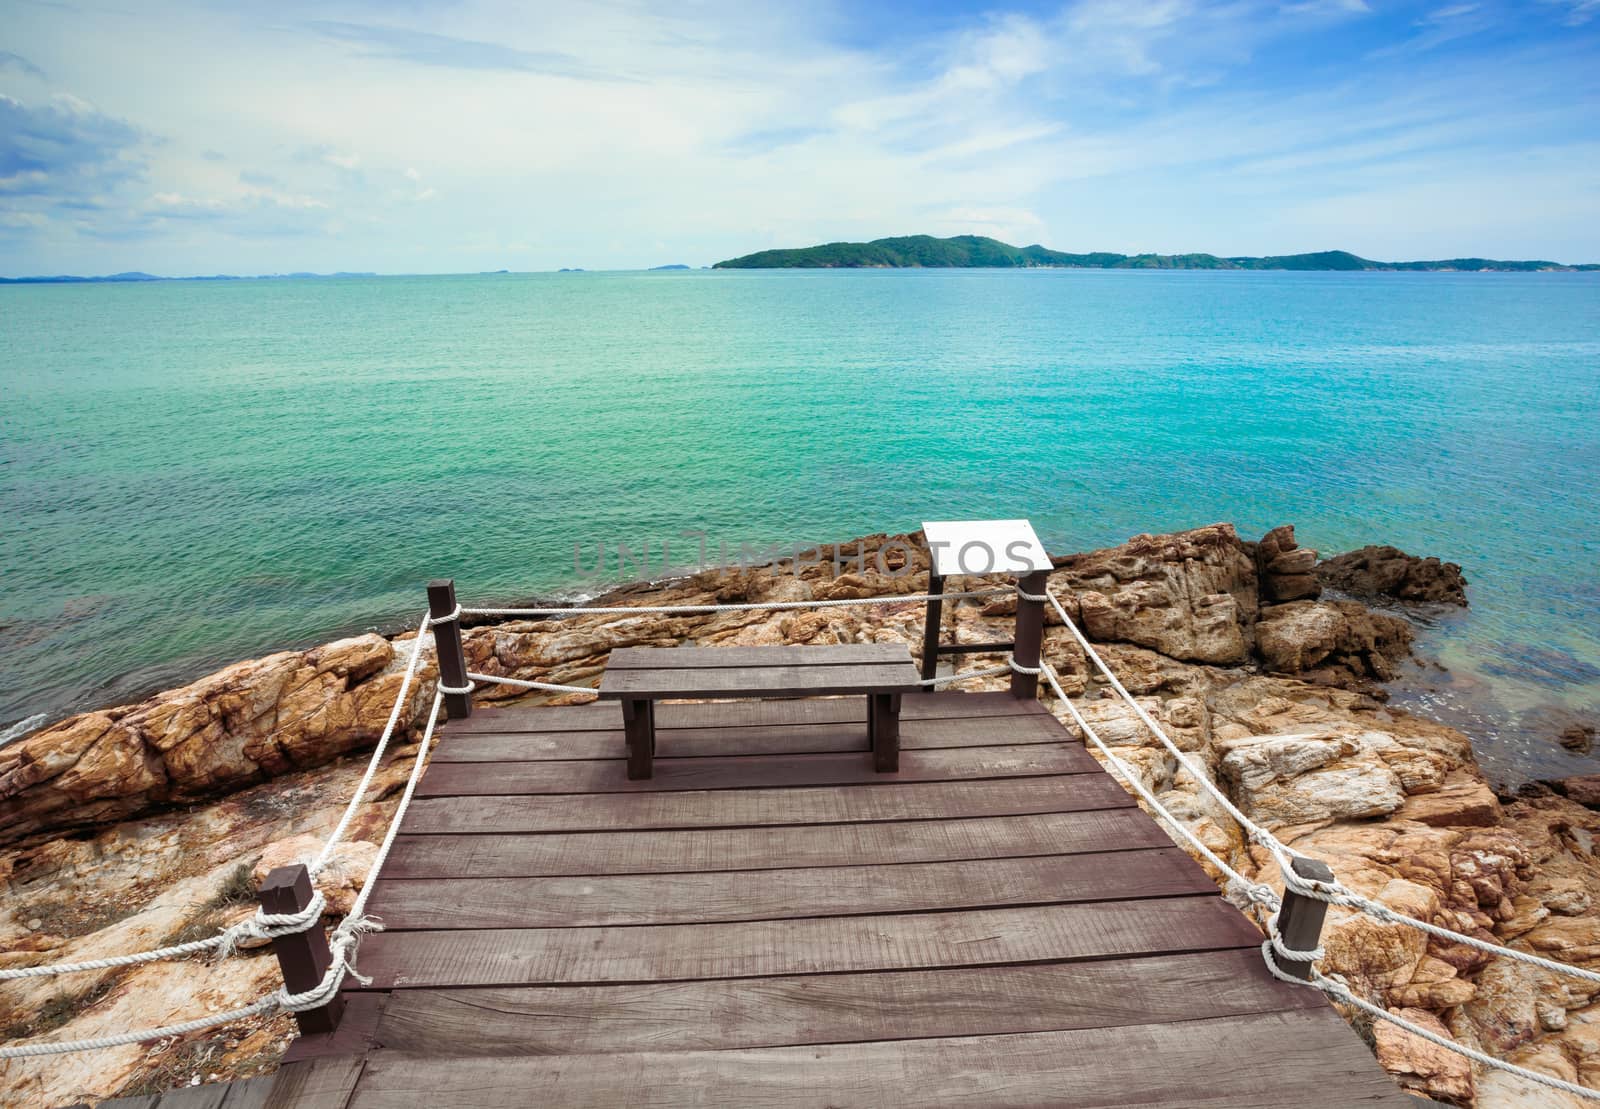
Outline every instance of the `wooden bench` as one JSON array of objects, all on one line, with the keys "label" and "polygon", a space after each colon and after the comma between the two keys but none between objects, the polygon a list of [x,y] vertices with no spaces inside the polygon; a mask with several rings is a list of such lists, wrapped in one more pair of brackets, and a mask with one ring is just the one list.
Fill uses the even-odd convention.
[{"label": "wooden bench", "polygon": [[898,771],[900,696],[919,688],[917,671],[905,644],[852,644],[831,646],[620,648],[612,652],[598,692],[601,698],[621,701],[629,754],[627,774],[630,779],[651,779],[655,744],[655,701],[669,698],[710,699],[783,698],[838,695],[864,695],[867,699],[867,738],[877,772]]}]

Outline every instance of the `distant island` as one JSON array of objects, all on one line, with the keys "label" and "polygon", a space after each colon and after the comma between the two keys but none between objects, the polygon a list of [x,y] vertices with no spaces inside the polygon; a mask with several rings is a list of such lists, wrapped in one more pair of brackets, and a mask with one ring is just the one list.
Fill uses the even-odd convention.
[{"label": "distant island", "polygon": [[666,265],[656,266],[650,268],[651,272],[662,271],[669,271],[688,270],[692,268],[688,265],[684,264],[670,264]]},{"label": "distant island", "polygon": [[946,238],[918,235],[859,242],[836,242],[803,248],[767,250],[716,263],[718,269],[795,268],[932,268],[936,267],[1150,269],[1343,271],[1532,272],[1600,270],[1600,264],[1568,265],[1545,260],[1510,261],[1476,258],[1405,262],[1376,262],[1342,250],[1268,257],[1221,257],[1206,253],[1127,255],[1113,252],[1069,253],[1052,250],[1036,244],[1019,248],[988,237],[968,235]]},{"label": "distant island", "polygon": [[317,278],[377,277],[377,273],[365,272],[340,272],[325,274],[306,272],[245,276],[220,274],[216,275],[183,277],[168,277],[136,271],[130,271],[111,275],[91,276],[68,275],[26,276],[14,278],[0,277],[0,284],[62,284],[182,281],[239,281]]}]

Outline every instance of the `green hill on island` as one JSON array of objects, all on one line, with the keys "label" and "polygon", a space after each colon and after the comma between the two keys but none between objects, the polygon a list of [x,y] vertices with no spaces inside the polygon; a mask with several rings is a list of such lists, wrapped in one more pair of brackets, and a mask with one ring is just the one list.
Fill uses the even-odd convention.
[{"label": "green hill on island", "polygon": [[715,268],[916,268],[961,267],[1006,268],[1051,267],[1121,269],[1304,270],[1508,271],[1512,272],[1596,270],[1600,265],[1568,265],[1544,260],[1506,261],[1478,258],[1406,262],[1376,262],[1342,250],[1269,257],[1221,257],[1206,253],[1128,255],[1110,252],[1066,253],[1035,245],[1016,247],[988,237],[968,235],[945,238],[917,235],[858,242],[837,242],[802,248],[767,250],[716,263]]}]

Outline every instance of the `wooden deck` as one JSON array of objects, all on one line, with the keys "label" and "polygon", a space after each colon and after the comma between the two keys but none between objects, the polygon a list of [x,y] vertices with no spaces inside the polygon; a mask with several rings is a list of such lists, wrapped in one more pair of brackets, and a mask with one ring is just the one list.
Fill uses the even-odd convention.
[{"label": "wooden deck", "polygon": [[[662,706],[655,778],[628,781],[618,706],[487,709],[447,727],[370,905],[387,929],[364,940],[358,963],[372,985],[346,984],[347,1012],[335,1037],[299,1039],[278,1076],[233,1085],[216,1105],[270,1104],[384,1109],[403,1106],[648,1105],[1412,1105],[1319,994],[1274,982],[1261,966],[1258,933],[1042,706],[1000,694],[945,693],[905,697],[899,774],[873,773],[860,699]],[[158,1100],[162,1106],[199,1105],[193,1090]]]}]

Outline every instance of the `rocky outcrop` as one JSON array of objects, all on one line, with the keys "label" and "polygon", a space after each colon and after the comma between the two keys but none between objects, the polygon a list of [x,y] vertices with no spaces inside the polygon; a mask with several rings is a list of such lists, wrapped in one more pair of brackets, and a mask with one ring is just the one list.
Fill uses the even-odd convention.
[{"label": "rocky outcrop", "polygon": [[1391,546],[1368,546],[1361,549],[1329,558],[1316,567],[1316,576],[1323,585],[1359,598],[1438,603],[1467,606],[1465,587],[1467,583],[1458,564],[1441,561],[1437,558],[1411,556]]},{"label": "rocky outcrop", "polygon": [[1062,559],[1051,579],[1058,589],[1069,589],[1076,597],[1084,630],[1092,640],[1125,642],[1154,650],[1179,661],[1237,665],[1247,660],[1252,643],[1250,632],[1260,607],[1254,559],[1231,525],[1221,524],[1166,536],[1139,535],[1123,546]]},{"label": "rocky outcrop", "polygon": [[1321,586],[1316,574],[1316,551],[1297,546],[1293,525],[1284,525],[1269,531],[1256,546],[1255,555],[1263,599],[1270,602],[1279,603],[1301,600],[1314,600],[1320,596]]},{"label": "rocky outcrop", "polygon": [[1258,651],[1268,671],[1304,676],[1328,684],[1343,685],[1372,679],[1386,681],[1395,678],[1398,665],[1409,656],[1415,633],[1404,619],[1370,611],[1358,603],[1334,601],[1298,601],[1264,608],[1255,629]]},{"label": "rocky outcrop", "polygon": [[[302,652],[284,652],[233,665],[182,688],[156,695],[143,703],[75,716],[0,749],[0,841],[52,828],[99,824],[165,804],[212,796],[297,769],[319,765],[346,752],[371,745],[380,736],[399,691],[406,657],[385,637],[371,633]],[[407,727],[429,699],[435,670],[429,660],[402,711],[400,726]]]}]

